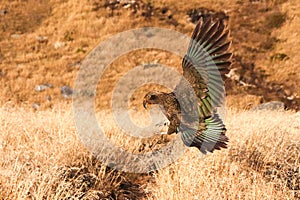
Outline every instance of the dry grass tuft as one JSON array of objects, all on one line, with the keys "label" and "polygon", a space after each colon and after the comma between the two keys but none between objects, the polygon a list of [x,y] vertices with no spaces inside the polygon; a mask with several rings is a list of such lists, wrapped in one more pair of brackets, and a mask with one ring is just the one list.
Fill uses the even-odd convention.
[{"label": "dry grass tuft", "polygon": [[[52,111],[29,112],[20,108],[1,107],[0,111],[1,133],[0,139],[1,143],[1,173],[0,182],[1,188],[0,195],[5,199],[67,199],[71,197],[86,199],[101,199],[105,198],[124,199],[232,199],[240,198],[245,199],[291,199],[295,197],[300,188],[300,156],[299,113],[268,111],[239,113],[235,111],[229,111],[227,116],[228,132],[230,139],[230,149],[218,151],[201,159],[196,149],[191,149],[179,160],[160,171],[149,174],[131,174],[118,172],[101,165],[101,163],[93,158],[81,143],[75,132],[71,110],[64,108],[56,108]],[[140,142],[132,140],[131,147],[139,146]],[[111,132],[120,138],[120,132]]]},{"label": "dry grass tuft", "polygon": [[47,111],[43,112],[27,112],[26,110],[14,108],[0,108],[1,136],[0,135],[1,152],[1,167],[0,186],[1,184],[0,196],[6,199],[68,199],[71,197],[86,199],[101,199],[110,197],[113,198],[123,199],[127,197],[131,199],[145,196],[143,182],[138,183],[138,179],[135,179],[135,175],[125,174],[113,170],[101,165],[102,164],[90,155],[90,154],[81,143],[75,131],[71,110],[56,109],[51,112]]}]

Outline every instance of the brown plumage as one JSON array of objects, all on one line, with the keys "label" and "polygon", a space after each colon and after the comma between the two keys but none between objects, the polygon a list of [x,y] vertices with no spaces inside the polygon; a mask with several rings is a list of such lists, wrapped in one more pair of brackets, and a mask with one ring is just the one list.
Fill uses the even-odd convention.
[{"label": "brown plumage", "polygon": [[227,40],[229,32],[221,21],[214,21],[210,18],[201,18],[198,23],[193,33],[192,38],[187,53],[184,57],[182,62],[183,72],[183,77],[172,93],[167,93],[154,91],[145,95],[143,103],[145,109],[148,104],[158,104],[170,122],[168,134],[182,132],[182,139],[185,145],[192,147],[197,147],[203,153],[212,152],[216,149],[227,148],[228,139],[225,135],[226,130],[225,126],[216,111],[216,108],[222,106],[225,96],[224,82],[225,74],[229,72],[229,67],[231,63],[230,59],[232,54],[228,51],[230,44]]}]

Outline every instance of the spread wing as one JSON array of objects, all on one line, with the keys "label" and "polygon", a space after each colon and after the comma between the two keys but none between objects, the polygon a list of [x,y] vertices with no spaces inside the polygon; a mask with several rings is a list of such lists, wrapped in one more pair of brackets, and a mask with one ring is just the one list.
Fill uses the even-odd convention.
[{"label": "spread wing", "polygon": [[[183,142],[188,146],[196,146],[201,152],[206,153],[207,151],[211,152],[215,149],[219,149],[226,146],[228,139],[225,135],[226,128],[214,109],[221,106],[224,101],[225,95],[224,81],[223,80],[225,74],[229,72],[230,61],[232,54],[228,51],[230,44],[227,40],[229,32],[221,21],[214,21],[210,18],[202,19],[198,23],[193,33],[192,38],[187,53],[183,59],[182,65],[184,78],[175,89],[174,92],[179,99],[182,115],[182,124],[180,128],[182,135]],[[197,123],[192,123],[197,121]]]}]

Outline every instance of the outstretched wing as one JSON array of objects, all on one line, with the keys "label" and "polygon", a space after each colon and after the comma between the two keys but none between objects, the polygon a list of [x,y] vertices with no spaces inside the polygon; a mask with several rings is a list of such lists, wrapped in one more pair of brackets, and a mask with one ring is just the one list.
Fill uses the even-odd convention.
[{"label": "outstretched wing", "polygon": [[182,123],[190,123],[197,120],[200,125],[195,127],[195,125],[191,126],[181,126],[182,138],[184,142],[187,146],[194,146],[198,148],[203,152],[209,151],[211,152],[222,147],[226,147],[226,143],[228,139],[225,135],[226,130],[222,121],[215,112],[215,108],[221,106],[224,101],[225,95],[224,81],[223,80],[225,74],[229,72],[230,61],[232,54],[228,51],[230,44],[227,40],[229,32],[221,21],[214,21],[210,18],[201,18],[194,31],[192,37],[187,53],[183,59],[182,65],[183,69],[183,75],[185,79],[181,81],[174,91],[177,97],[180,96],[185,96],[179,99],[183,121]]}]

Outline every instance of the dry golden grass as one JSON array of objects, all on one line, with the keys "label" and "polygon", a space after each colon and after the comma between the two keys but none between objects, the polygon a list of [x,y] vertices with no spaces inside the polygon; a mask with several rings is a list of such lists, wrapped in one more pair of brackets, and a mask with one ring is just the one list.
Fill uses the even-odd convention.
[{"label": "dry golden grass", "polygon": [[[129,174],[115,171],[107,168],[94,159],[81,143],[76,134],[71,110],[64,106],[55,108],[51,111],[43,111],[33,112],[22,109],[5,106],[0,109],[1,172],[0,181],[1,189],[0,193],[1,199],[65,199],[72,197],[91,199],[111,198],[116,199],[135,199],[139,198],[152,199],[293,199],[300,187],[300,154],[299,143],[300,139],[299,130],[300,118],[299,113],[271,111],[251,112],[238,112],[229,110],[226,120],[230,139],[229,149],[216,152],[203,158],[199,157],[199,152],[195,149],[191,149],[181,158],[160,171],[155,172],[150,175]],[[140,141],[122,140],[127,146],[140,147]],[[120,132],[111,132],[117,139],[122,139]]]},{"label": "dry golden grass", "polygon": [[109,196],[113,198],[124,199],[126,195],[132,198],[137,198],[146,194],[140,192],[144,189],[142,184],[137,185],[130,181],[131,176],[125,176],[121,173],[107,168],[103,166],[94,158],[90,154],[81,143],[76,134],[71,110],[58,108],[52,111],[38,112],[29,112],[25,110],[17,108],[6,107],[1,109],[1,115],[0,119],[1,125],[1,134],[0,139],[1,143],[1,172],[0,181],[1,189],[0,193],[1,199],[67,199],[71,197],[75,198],[92,199],[101,199]]},{"label": "dry golden grass", "polygon": [[288,186],[289,173],[295,169],[294,183],[299,192],[300,177],[299,170],[300,165],[299,132],[299,113],[279,112],[251,112],[237,113],[230,110],[227,117],[228,130],[228,134],[230,138],[230,146],[228,150],[217,152],[200,159],[197,151],[193,150],[187,155],[175,163],[156,174],[156,187],[153,188],[154,199],[293,199],[295,194]]},{"label": "dry golden grass", "polygon": [[[273,35],[277,37],[281,42],[279,42],[273,52],[273,55],[277,53],[278,54],[285,54],[287,57],[282,60],[278,60],[274,61],[267,60],[265,61],[270,61],[265,65],[267,65],[266,69],[269,73],[273,75],[268,78],[272,81],[286,82],[290,87],[294,87],[299,88],[300,86],[300,78],[298,70],[300,66],[299,61],[300,57],[299,53],[300,49],[300,45],[299,34],[296,30],[300,30],[300,5],[295,1],[288,1],[282,5],[282,12],[287,14],[287,22],[283,26],[283,27],[278,30],[274,31]],[[299,89],[294,96],[300,96]]]},{"label": "dry golden grass", "polygon": [[[273,0],[252,2],[239,0],[226,2],[221,0],[181,1],[170,0],[160,1],[144,1],[151,3],[155,9],[166,7],[170,10],[163,16],[153,16],[150,20],[145,18],[141,13],[133,14],[130,9],[117,9],[112,16],[111,11],[104,7],[104,1],[93,0],[85,3],[78,0],[71,0],[62,2],[58,0],[44,1],[38,2],[31,0],[25,2],[15,1],[3,1],[0,8],[9,11],[1,17],[0,28],[0,56],[1,60],[0,67],[0,84],[2,88],[0,102],[2,106],[8,101],[12,101],[17,104],[22,104],[28,107],[35,103],[41,104],[40,109],[51,107],[65,100],[61,97],[59,88],[64,85],[72,86],[79,68],[72,65],[77,62],[83,60],[86,55],[102,41],[117,33],[134,28],[149,26],[161,27],[176,30],[190,36],[195,25],[188,21],[187,10],[195,8],[204,7],[218,11],[224,11],[229,17],[229,27],[232,33],[234,55],[242,58],[243,62],[252,62],[256,65],[256,69],[263,69],[268,76],[267,80],[279,84],[291,95],[295,97],[300,96],[295,88],[299,88],[299,72],[295,70],[298,66],[298,32],[299,6],[296,1]],[[286,13],[286,20],[282,27],[273,29],[264,27],[264,23],[269,16],[277,12]],[[115,62],[124,72],[137,64],[142,64],[138,61],[145,57],[132,53],[133,57],[124,63],[120,60]],[[247,92],[234,85],[234,87],[228,87],[228,91],[234,90],[235,99],[242,99]],[[34,91],[34,85],[52,83],[55,88],[40,92]],[[287,54],[288,60],[270,62],[270,57],[279,53]],[[160,55],[149,54],[143,62],[162,61]],[[177,67],[181,64],[172,58],[168,60],[167,64]],[[115,82],[120,74],[114,73],[112,78],[103,81],[107,82]],[[169,14],[178,22],[177,27],[168,21]],[[66,43],[63,47],[55,49],[54,45],[57,41]],[[48,39],[41,43],[35,38],[40,35]],[[271,36],[280,40],[276,42],[268,44],[269,39],[273,41]],[[271,100],[278,100],[278,94],[272,94]],[[274,49],[264,49],[264,44],[271,45]],[[255,89],[252,95],[262,96]],[[240,107],[245,107],[252,102],[247,102]],[[10,37],[17,33],[20,37]],[[46,100],[51,96],[51,101]],[[257,70],[253,73],[261,73]]]}]

